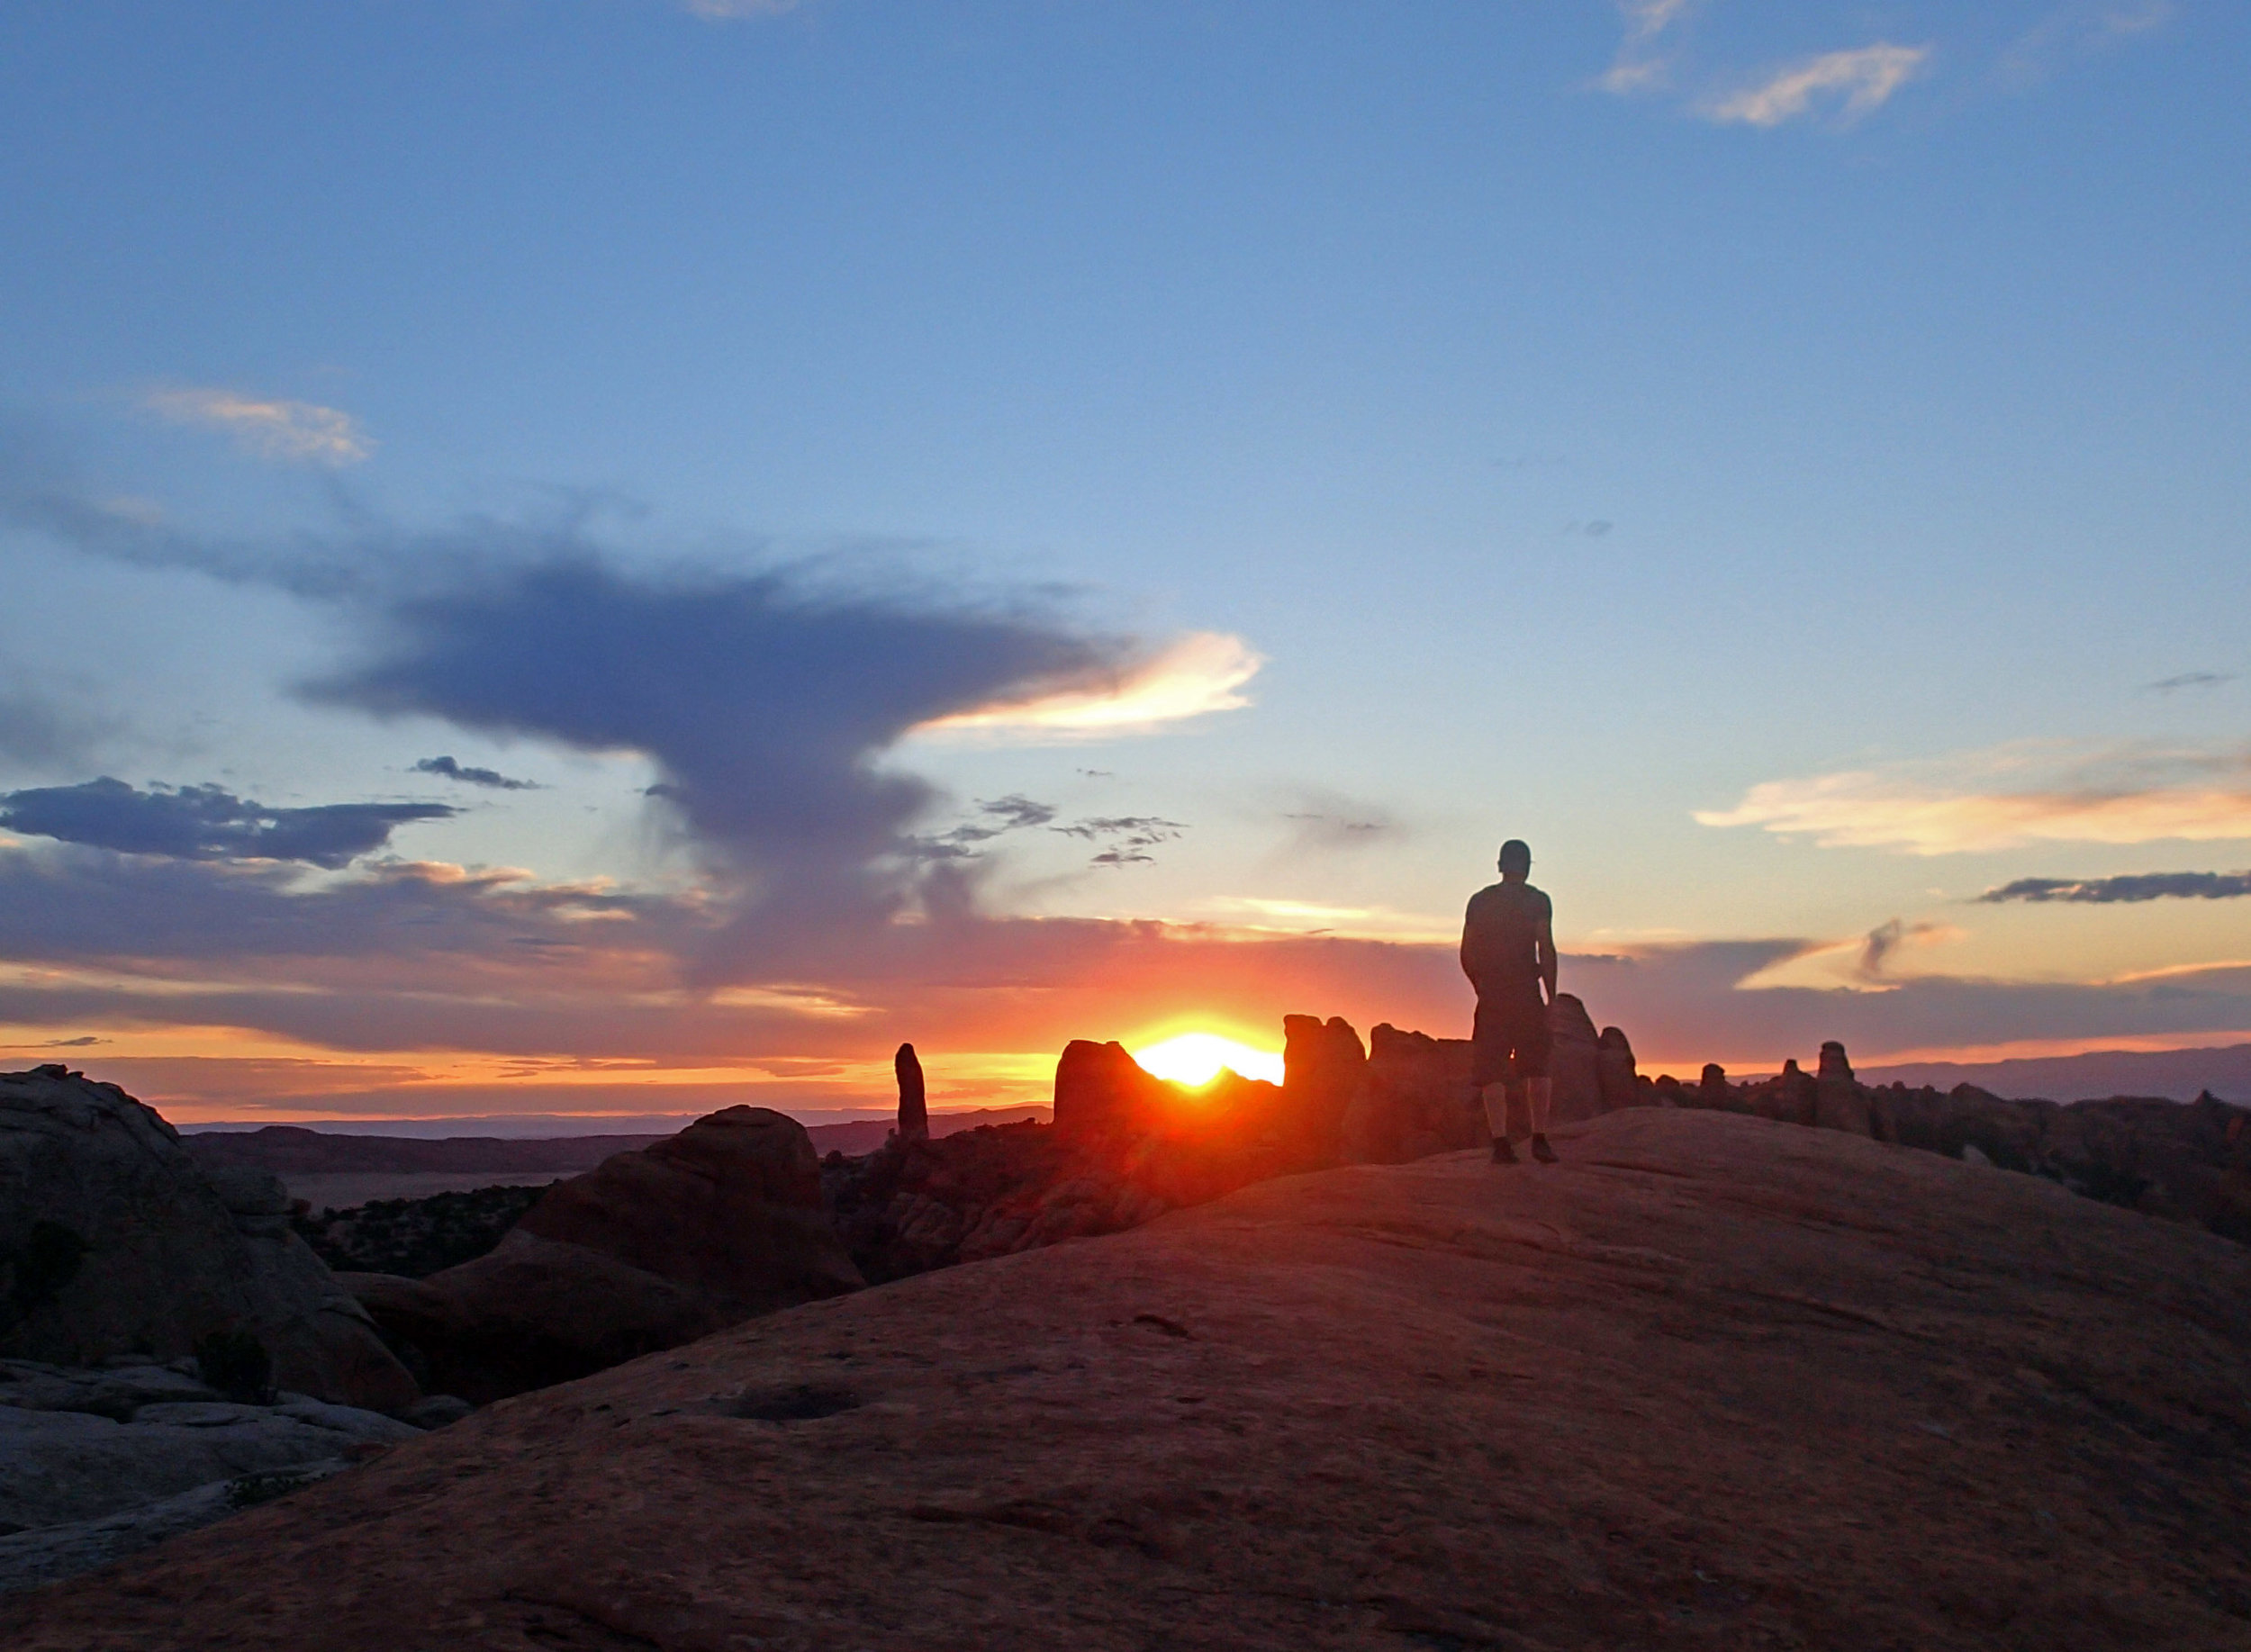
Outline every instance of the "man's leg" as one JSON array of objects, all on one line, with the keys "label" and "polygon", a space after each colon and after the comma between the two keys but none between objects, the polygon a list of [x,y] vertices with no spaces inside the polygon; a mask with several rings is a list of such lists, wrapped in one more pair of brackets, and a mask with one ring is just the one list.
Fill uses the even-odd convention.
[{"label": "man's leg", "polygon": [[1507,1084],[1505,1080],[1485,1085],[1480,1092],[1492,1141],[1491,1159],[1494,1163],[1516,1163],[1517,1159],[1507,1135]]},{"label": "man's leg", "polygon": [[1553,1162],[1556,1157],[1546,1138],[1546,1129],[1552,1104],[1552,1079],[1546,1077],[1537,1077],[1526,1079],[1527,1107],[1534,1156],[1544,1162]]}]

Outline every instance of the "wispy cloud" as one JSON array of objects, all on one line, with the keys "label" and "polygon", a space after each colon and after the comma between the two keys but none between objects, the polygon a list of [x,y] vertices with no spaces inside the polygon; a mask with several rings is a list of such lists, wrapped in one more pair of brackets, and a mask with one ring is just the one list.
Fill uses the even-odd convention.
[{"label": "wispy cloud", "polygon": [[344,465],[360,463],[370,456],[375,446],[357,420],[340,410],[297,401],[256,397],[223,388],[185,388],[152,392],[143,398],[142,406],[172,421],[220,429],[233,435],[246,448],[276,460]]},{"label": "wispy cloud", "polygon": [[[2118,751],[2037,772],[2036,754],[2006,749],[1935,764],[1855,771],[1755,784],[1733,809],[1695,812],[1699,824],[1718,827],[1753,826],[1783,836],[1808,836],[1822,847],[1879,847],[1927,855],[2006,849],[2040,842],[2134,844],[2167,839],[2206,841],[2251,839],[2251,754]],[[1976,784],[2022,776],[2033,782],[2012,790]]]},{"label": "wispy cloud", "polygon": [[2095,58],[2158,29],[2172,21],[2179,9],[2170,0],[2075,0],[2058,6],[2013,41],[2002,54],[1997,68],[2002,85],[2020,91],[2045,83],[2075,61]]},{"label": "wispy cloud", "polygon": [[1265,661],[1239,636],[1218,633],[1191,633],[1153,654],[1100,670],[1076,669],[1050,680],[1034,682],[988,703],[927,720],[913,732],[921,735],[964,735],[1037,739],[1080,739],[1126,734],[1250,705],[1242,690]]},{"label": "wispy cloud", "polygon": [[524,790],[542,789],[537,782],[508,777],[488,767],[464,765],[448,754],[421,759],[412,765],[413,771],[491,790]]},{"label": "wispy cloud", "polygon": [[1930,46],[1907,47],[1881,42],[1866,47],[1831,52],[1784,68],[1758,84],[1708,102],[1701,112],[1713,122],[1771,128],[1813,113],[1822,102],[1836,99],[1847,122],[1858,119],[1882,106],[1898,89],[1921,72],[1932,52]]},{"label": "wispy cloud", "polygon": [[1889,967],[1895,955],[1904,948],[1930,946],[1959,939],[1962,932],[1951,925],[1922,920],[1911,925],[1896,916],[1867,932],[1859,944],[1854,974],[1864,983],[1873,984],[1889,981]]},{"label": "wispy cloud", "polygon": [[2136,903],[2171,898],[2219,899],[2251,897],[2251,871],[2228,873],[2196,872],[2129,874],[2088,880],[2023,878],[1987,891],[1977,898],[1983,903],[2047,902],[2100,904]]},{"label": "wispy cloud", "polygon": [[2187,689],[2201,689],[2215,687],[2238,680],[2237,673],[2225,673],[2208,671],[2194,671],[2175,675],[2145,685],[2147,691],[2168,695]]},{"label": "wispy cloud", "polygon": [[1620,8],[1625,18],[1625,34],[1612,64],[1596,84],[1603,89],[1621,95],[1640,92],[1665,84],[1671,67],[1660,50],[1660,38],[1675,24],[1684,20],[1694,7],[1695,0],[1621,0]]},{"label": "wispy cloud", "polygon": [[1099,848],[1090,860],[1091,865],[1118,868],[1130,864],[1153,862],[1154,857],[1147,851],[1176,839],[1188,828],[1184,824],[1150,816],[1091,817],[1063,826],[1049,827],[1053,831],[1096,844]]}]

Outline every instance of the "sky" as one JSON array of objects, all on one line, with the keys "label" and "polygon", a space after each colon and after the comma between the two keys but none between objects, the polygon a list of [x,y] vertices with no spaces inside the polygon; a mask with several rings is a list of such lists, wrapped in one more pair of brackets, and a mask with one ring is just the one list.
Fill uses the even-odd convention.
[{"label": "sky", "polygon": [[1564,988],[1632,1037],[1645,1070],[1767,1069],[1841,1037],[1862,1064],[2216,1045],[2251,1039],[2251,12],[2219,0],[1535,0],[1096,5],[1078,0],[367,0],[179,7],[24,0],[0,31],[0,1065],[67,1059],[180,1120],[614,1120],[751,1101],[809,1115],[885,1102],[894,1045],[915,1041],[942,1108],[1042,1100],[1064,1042],[1209,1032],[1277,1049],[1287,1012],[1467,1035],[1471,998],[1452,956],[1463,902],[1516,835],[1555,904]]}]

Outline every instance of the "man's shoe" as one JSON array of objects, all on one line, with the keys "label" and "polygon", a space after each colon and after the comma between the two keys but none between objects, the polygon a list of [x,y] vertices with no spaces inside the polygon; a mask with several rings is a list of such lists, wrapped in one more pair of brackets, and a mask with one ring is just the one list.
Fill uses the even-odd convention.
[{"label": "man's shoe", "polygon": [[1496,1165],[1513,1165],[1521,1162],[1510,1142],[1505,1137],[1496,1136],[1492,1142],[1490,1162]]},{"label": "man's shoe", "polygon": [[1555,1163],[1558,1157],[1544,1134],[1534,1134],[1532,1138],[1532,1150],[1535,1158],[1543,1163]]}]

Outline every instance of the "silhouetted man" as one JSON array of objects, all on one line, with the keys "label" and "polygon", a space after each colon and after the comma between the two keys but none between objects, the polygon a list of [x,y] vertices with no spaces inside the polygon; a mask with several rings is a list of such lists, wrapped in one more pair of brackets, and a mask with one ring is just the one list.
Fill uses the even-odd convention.
[{"label": "silhouetted man", "polygon": [[1513,1074],[1524,1081],[1533,1155],[1545,1163],[1557,1157],[1544,1134],[1551,1103],[1548,1008],[1557,989],[1557,956],[1552,935],[1552,909],[1549,896],[1528,883],[1532,855],[1525,842],[1511,839],[1501,846],[1497,862],[1502,881],[1479,890],[1469,902],[1460,951],[1460,962],[1478,994],[1471,1083],[1479,1089],[1492,1137],[1492,1161],[1496,1164],[1518,1162],[1506,1133],[1506,1082]]}]

